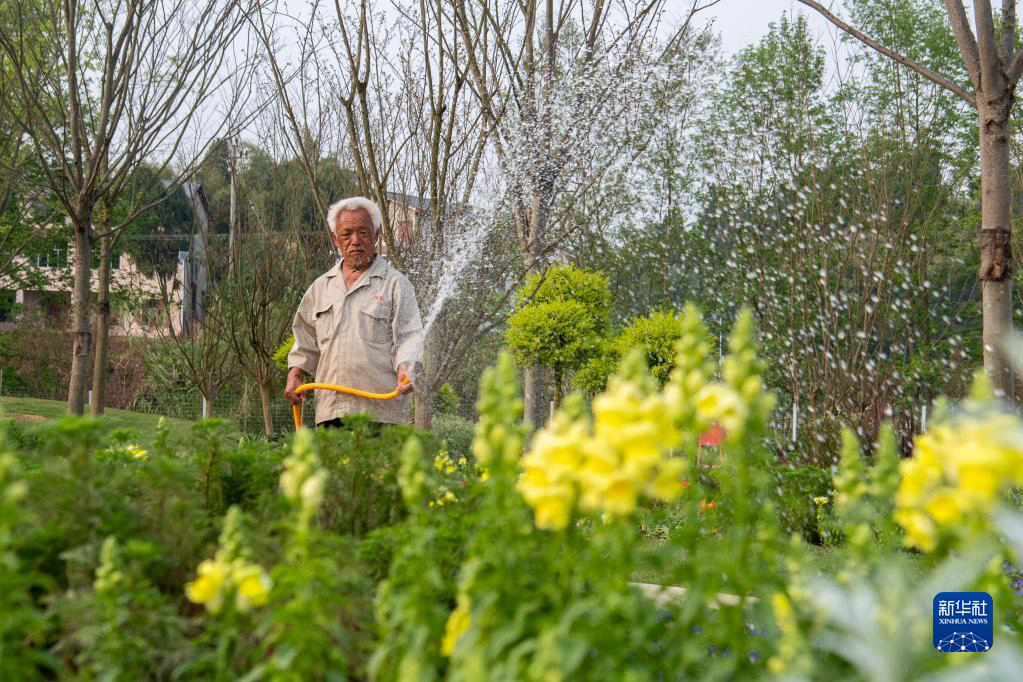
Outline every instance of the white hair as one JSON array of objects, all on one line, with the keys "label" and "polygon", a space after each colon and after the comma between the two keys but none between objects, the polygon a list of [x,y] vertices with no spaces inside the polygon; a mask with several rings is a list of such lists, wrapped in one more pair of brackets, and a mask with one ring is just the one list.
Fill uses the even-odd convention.
[{"label": "white hair", "polygon": [[332,234],[336,233],[338,217],[342,211],[348,211],[365,210],[371,219],[374,236],[378,234],[382,225],[382,212],[376,203],[365,197],[357,196],[340,200],[329,207],[326,220],[328,227]]}]

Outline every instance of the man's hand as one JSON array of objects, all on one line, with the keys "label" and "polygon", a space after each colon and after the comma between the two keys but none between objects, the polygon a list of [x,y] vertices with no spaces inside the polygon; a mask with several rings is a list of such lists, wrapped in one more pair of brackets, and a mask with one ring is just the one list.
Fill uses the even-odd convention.
[{"label": "man's hand", "polygon": [[414,382],[412,378],[408,376],[404,365],[399,367],[397,376],[398,378],[396,389],[399,395],[404,395],[414,391]]},{"label": "man's hand", "polygon": [[285,398],[290,404],[295,405],[305,401],[307,397],[305,392],[296,395],[295,390],[304,383],[305,371],[298,367],[290,369],[284,393]]}]

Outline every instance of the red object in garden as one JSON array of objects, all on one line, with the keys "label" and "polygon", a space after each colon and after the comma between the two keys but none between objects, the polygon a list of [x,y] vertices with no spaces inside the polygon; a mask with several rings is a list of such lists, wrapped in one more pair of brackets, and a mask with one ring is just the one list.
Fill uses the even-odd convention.
[{"label": "red object in garden", "polygon": [[724,429],[719,424],[713,424],[708,428],[706,432],[699,437],[698,442],[698,446],[707,446],[720,447],[725,437],[726,433]]},{"label": "red object in garden", "polygon": [[684,488],[692,487],[691,486],[691,484],[687,481],[683,479],[683,480],[680,481],[680,485]]}]

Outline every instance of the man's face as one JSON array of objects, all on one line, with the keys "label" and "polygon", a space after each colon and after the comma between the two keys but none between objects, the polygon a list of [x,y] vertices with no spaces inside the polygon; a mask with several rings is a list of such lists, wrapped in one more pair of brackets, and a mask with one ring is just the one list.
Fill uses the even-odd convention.
[{"label": "man's face", "polygon": [[371,263],[375,255],[375,239],[373,231],[372,221],[367,211],[360,209],[350,211],[346,210],[339,213],[335,233],[333,237],[335,243],[348,267],[357,270],[363,269]]}]

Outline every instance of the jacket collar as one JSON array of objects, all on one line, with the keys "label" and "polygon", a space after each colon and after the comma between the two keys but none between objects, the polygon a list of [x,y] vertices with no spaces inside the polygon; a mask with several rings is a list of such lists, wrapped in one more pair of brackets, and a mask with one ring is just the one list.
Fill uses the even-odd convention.
[{"label": "jacket collar", "polygon": [[367,270],[360,275],[350,288],[344,283],[344,278],[339,276],[342,272],[343,259],[334,265],[326,274],[326,275],[332,286],[337,289],[345,295],[349,294],[367,285],[372,278],[385,278],[389,267],[385,260],[378,253],[373,262]]},{"label": "jacket collar", "polygon": [[[370,277],[386,277],[387,263],[380,254],[377,254],[373,262],[363,275]],[[342,273],[343,260],[339,260],[336,264],[325,273],[327,278],[334,278]]]}]

